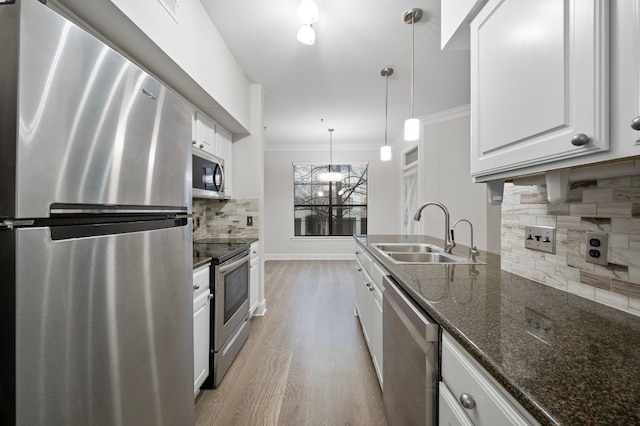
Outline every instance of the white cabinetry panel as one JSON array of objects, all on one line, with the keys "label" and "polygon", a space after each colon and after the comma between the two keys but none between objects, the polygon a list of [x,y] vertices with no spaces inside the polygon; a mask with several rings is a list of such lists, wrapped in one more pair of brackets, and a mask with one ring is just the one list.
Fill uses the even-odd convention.
[{"label": "white cabinetry panel", "polygon": [[194,396],[198,394],[200,387],[209,375],[209,358],[210,324],[210,267],[207,265],[194,270],[193,279],[194,298],[193,305],[193,322],[194,364]]},{"label": "white cabinetry panel", "polygon": [[[475,426],[509,425],[527,425],[538,424],[528,414],[524,414],[524,410],[519,407],[518,409],[510,402],[507,391],[492,380],[488,378],[488,374],[447,334],[443,332],[442,339],[441,363],[442,369],[442,380],[456,400],[465,398],[472,403],[469,407],[462,408],[464,412]],[[464,407],[460,403],[460,408]]]},{"label": "white cabinetry panel", "polygon": [[[607,151],[609,147],[608,34],[608,2],[596,0],[491,0],[480,12],[471,25],[471,60],[472,158],[472,175],[478,177],[598,152]],[[587,142],[582,145],[572,138],[580,134],[586,135]]]},{"label": "white cabinetry panel", "polygon": [[356,243],[355,260],[357,269],[359,273],[356,285],[356,307],[366,343],[367,343],[374,367],[381,387],[383,386],[383,340],[383,295],[384,289],[383,276],[388,274],[360,247]]},{"label": "white cabinetry panel", "polygon": [[259,242],[255,241],[257,242],[252,243],[250,249],[250,308],[249,312],[253,314],[255,311],[259,302],[260,267]]}]

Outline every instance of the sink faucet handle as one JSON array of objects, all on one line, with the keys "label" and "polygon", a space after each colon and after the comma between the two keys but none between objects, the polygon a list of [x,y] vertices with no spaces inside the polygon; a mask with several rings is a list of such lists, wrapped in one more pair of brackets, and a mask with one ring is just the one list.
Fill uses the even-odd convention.
[{"label": "sink faucet handle", "polygon": [[474,258],[480,254],[478,250],[474,244],[473,235],[473,226],[471,222],[469,220],[465,219],[458,219],[454,224],[451,230],[451,237],[453,241],[453,230],[456,226],[457,224],[461,222],[465,222],[469,224],[470,228],[470,240],[471,238],[469,253],[469,260],[474,262],[477,260]]}]

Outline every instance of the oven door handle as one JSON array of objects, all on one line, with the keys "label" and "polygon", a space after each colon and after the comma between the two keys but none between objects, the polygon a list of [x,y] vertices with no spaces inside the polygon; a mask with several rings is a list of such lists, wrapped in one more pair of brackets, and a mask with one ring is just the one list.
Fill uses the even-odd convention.
[{"label": "oven door handle", "polygon": [[229,272],[235,269],[239,266],[244,263],[248,263],[250,258],[249,253],[248,253],[240,259],[231,263],[227,264],[225,264],[219,267],[219,272],[222,276]]}]

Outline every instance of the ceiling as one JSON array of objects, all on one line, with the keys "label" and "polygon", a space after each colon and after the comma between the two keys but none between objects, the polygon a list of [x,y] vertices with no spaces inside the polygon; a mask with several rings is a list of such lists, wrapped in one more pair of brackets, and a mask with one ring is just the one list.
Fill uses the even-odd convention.
[{"label": "ceiling", "polygon": [[388,142],[393,145],[401,141],[404,121],[410,114],[411,37],[411,25],[404,23],[404,13],[416,7],[423,9],[424,17],[415,26],[415,117],[422,117],[469,103],[469,51],[440,51],[440,0],[315,0],[319,10],[319,20],[315,25],[316,45],[303,45],[295,39],[301,24],[296,17],[299,0],[200,0],[240,65],[252,81],[262,84],[265,91],[264,118],[266,149],[309,149],[326,148],[329,140],[328,127],[334,128],[333,145],[335,150],[376,148],[384,144],[385,118],[385,79],[379,72],[388,65],[395,69],[389,80]]}]

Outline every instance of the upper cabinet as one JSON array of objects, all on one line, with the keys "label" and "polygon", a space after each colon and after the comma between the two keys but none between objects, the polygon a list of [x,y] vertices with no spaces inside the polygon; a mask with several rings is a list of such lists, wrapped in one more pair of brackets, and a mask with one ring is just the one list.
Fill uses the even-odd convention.
[{"label": "upper cabinet", "polygon": [[[472,130],[471,171],[476,182],[520,174],[533,166],[550,165],[548,169],[556,168],[551,163],[609,150],[609,2],[598,0],[490,0],[471,23],[471,126]],[[628,55],[638,55],[638,48]]]},{"label": "upper cabinet", "polygon": [[213,155],[218,156],[217,152],[215,130],[215,122],[196,110],[193,120],[194,124],[192,127],[193,135],[193,139],[192,141],[193,145]]},{"label": "upper cabinet", "polygon": [[611,89],[612,93],[611,112],[611,130],[613,149],[619,144],[623,154],[630,155],[640,155],[640,0],[611,0]]}]

